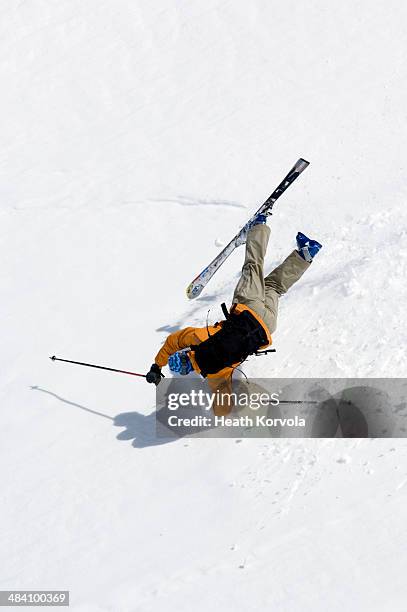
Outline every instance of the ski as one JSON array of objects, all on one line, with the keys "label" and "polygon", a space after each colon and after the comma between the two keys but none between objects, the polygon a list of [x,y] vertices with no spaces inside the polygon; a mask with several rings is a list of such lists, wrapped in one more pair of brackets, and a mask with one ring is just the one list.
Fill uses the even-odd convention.
[{"label": "ski", "polygon": [[199,296],[204,288],[219,268],[236,248],[239,239],[248,226],[259,213],[270,213],[276,201],[294,181],[308,166],[310,162],[300,158],[283,180],[267,199],[252,216],[249,220],[233,238],[228,244],[213,260],[189,285],[186,291],[188,299],[193,299]]}]

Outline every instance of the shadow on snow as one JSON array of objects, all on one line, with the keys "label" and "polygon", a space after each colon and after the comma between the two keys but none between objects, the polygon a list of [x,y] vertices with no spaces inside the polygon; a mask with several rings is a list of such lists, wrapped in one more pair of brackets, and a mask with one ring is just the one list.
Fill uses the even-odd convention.
[{"label": "shadow on snow", "polygon": [[42,388],[38,386],[31,386],[30,389],[45,393],[53,397],[64,404],[75,407],[92,414],[112,421],[113,426],[126,428],[115,437],[119,440],[132,440],[132,446],[136,448],[141,448],[166,444],[174,441],[178,438],[171,437],[165,438],[156,436],[156,410],[148,415],[144,415],[135,411],[129,412],[121,413],[114,417],[108,415],[71,401],[64,398],[51,391]]}]

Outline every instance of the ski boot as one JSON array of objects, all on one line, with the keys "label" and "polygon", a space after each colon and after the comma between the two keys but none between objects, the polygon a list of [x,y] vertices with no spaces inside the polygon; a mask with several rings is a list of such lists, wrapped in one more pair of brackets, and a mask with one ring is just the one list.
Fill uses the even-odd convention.
[{"label": "ski boot", "polygon": [[319,251],[323,247],[320,243],[307,237],[307,236],[300,232],[299,231],[296,237],[297,247],[297,251],[304,260],[308,262],[312,262],[313,258]]},{"label": "ski boot", "polygon": [[256,225],[263,225],[267,223],[267,219],[271,214],[270,212],[268,215],[265,213],[258,213],[252,221],[247,223],[242,230],[240,234],[236,237],[235,244],[236,247],[240,246],[246,243],[247,235],[250,229]]}]

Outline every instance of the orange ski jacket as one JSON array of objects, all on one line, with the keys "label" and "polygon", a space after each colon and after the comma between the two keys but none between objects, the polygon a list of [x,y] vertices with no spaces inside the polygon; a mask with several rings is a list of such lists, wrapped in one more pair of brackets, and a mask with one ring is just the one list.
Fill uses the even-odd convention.
[{"label": "orange ski jacket", "polygon": [[[155,358],[155,363],[160,367],[167,365],[169,357],[177,351],[199,344],[218,332],[221,329],[222,323],[218,321],[215,325],[201,328],[193,327],[187,327],[170,334],[157,354]],[[230,394],[232,391],[232,375],[234,370],[240,363],[236,363],[229,367],[226,367],[214,374],[208,374],[207,379],[212,392],[226,393]],[[240,303],[234,305],[234,312],[238,314],[246,310],[250,312],[262,326],[267,336],[268,343],[259,348],[264,349],[272,344],[272,337],[267,327],[264,322],[250,307]],[[224,415],[230,413],[231,407],[214,404],[214,413],[217,415]],[[197,373],[201,373],[194,356],[194,351],[192,349],[189,354],[192,366]]]}]

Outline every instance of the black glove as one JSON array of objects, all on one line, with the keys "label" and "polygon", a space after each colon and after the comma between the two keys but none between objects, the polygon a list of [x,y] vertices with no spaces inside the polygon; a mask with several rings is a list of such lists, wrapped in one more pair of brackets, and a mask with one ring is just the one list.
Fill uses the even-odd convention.
[{"label": "black glove", "polygon": [[161,369],[157,364],[153,363],[150,369],[150,370],[146,375],[146,379],[148,383],[153,383],[157,386],[160,382],[162,377],[165,376],[161,373]]}]

